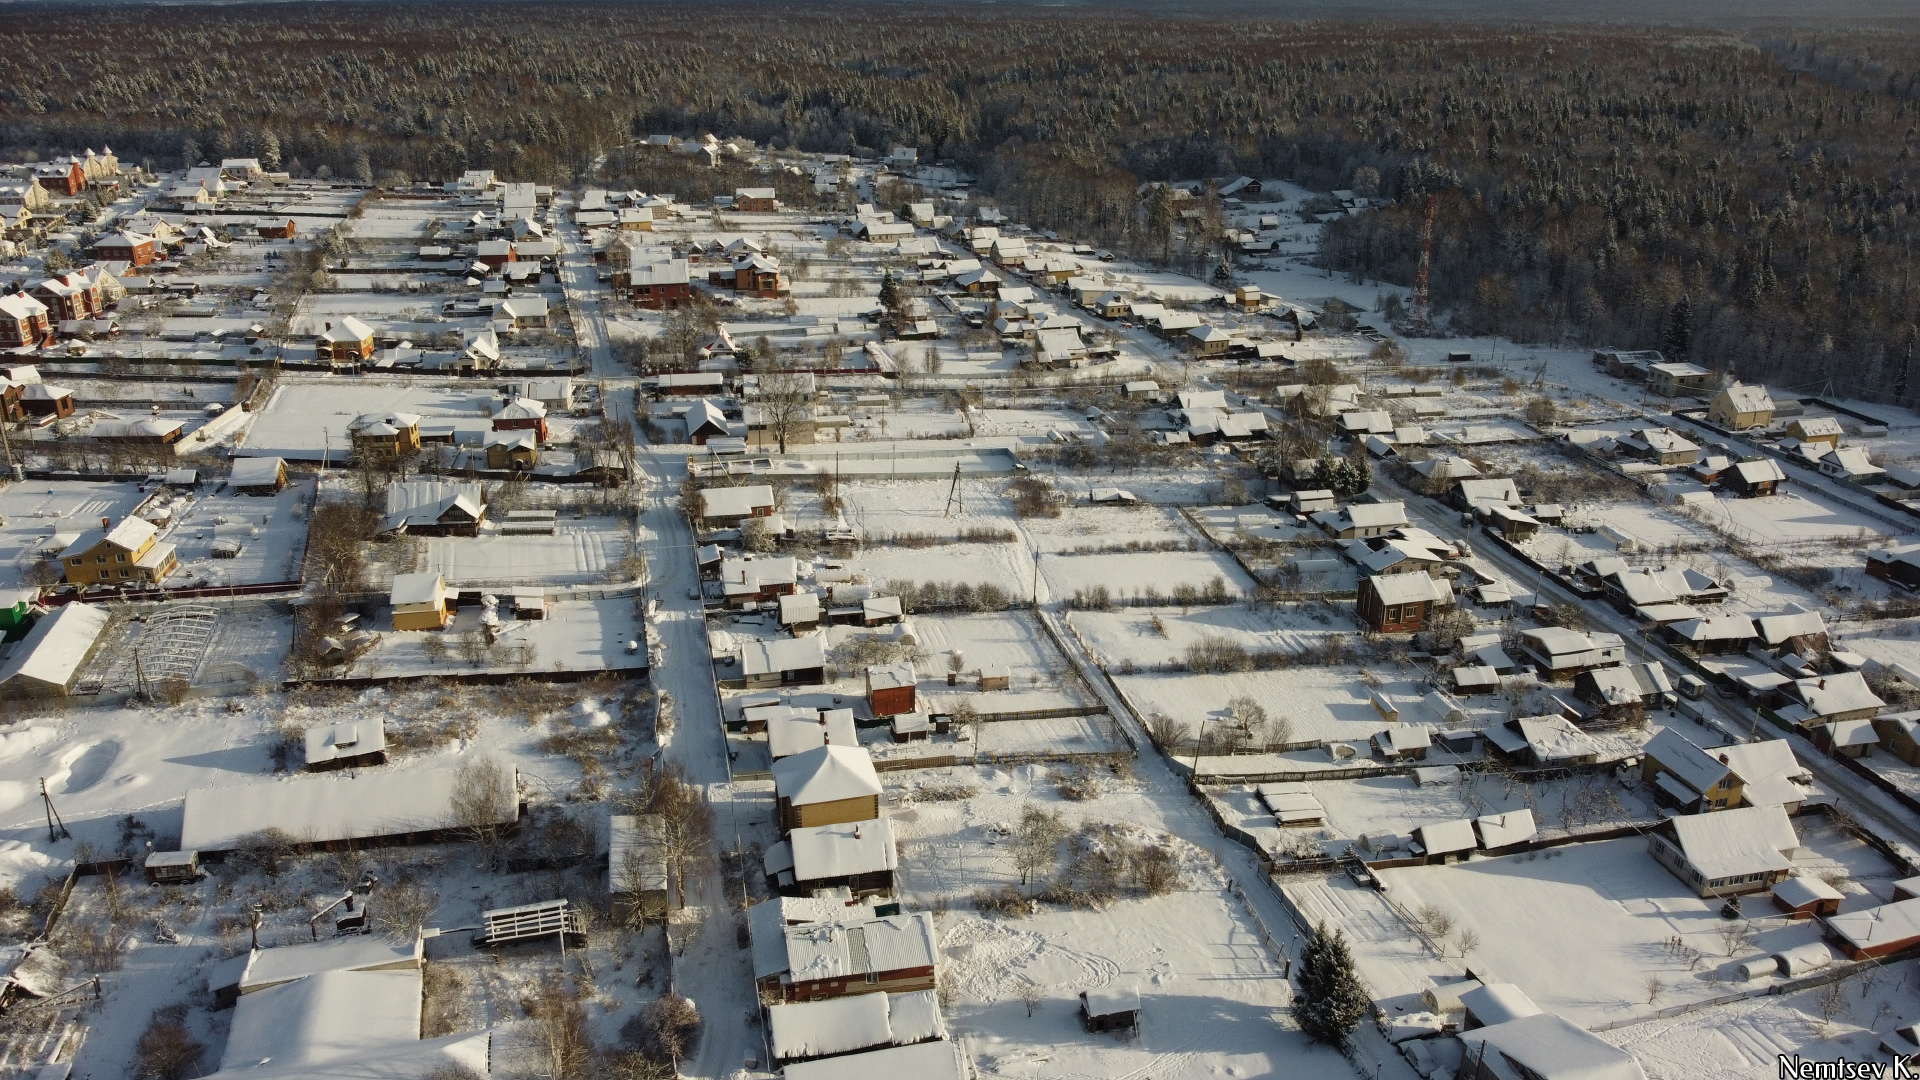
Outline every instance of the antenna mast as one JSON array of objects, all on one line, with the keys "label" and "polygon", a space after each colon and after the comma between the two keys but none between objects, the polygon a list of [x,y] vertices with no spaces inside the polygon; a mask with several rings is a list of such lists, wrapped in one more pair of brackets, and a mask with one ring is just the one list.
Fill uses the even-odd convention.
[{"label": "antenna mast", "polygon": [[1429,291],[1431,246],[1436,210],[1436,195],[1429,192],[1422,232],[1422,249],[1417,271],[1411,316],[1411,327],[1414,332],[1424,335],[1430,328],[1430,312]]}]

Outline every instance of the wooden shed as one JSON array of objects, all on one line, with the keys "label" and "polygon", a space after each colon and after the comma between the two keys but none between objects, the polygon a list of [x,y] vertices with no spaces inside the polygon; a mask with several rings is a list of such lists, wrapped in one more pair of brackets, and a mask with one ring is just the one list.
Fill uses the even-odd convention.
[{"label": "wooden shed", "polygon": [[1138,1029],[1141,1007],[1138,991],[1130,987],[1108,987],[1080,992],[1080,1009],[1083,1026],[1090,1032],[1121,1031]]}]

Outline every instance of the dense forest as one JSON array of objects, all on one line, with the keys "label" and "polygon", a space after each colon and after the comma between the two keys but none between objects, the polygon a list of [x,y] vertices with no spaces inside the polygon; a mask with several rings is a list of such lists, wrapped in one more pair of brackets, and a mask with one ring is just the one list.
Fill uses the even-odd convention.
[{"label": "dense forest", "polygon": [[1917,394],[1914,272],[1920,204],[1913,154],[1920,123],[1920,32],[1689,31],[1317,22],[1303,24],[1118,12],[864,7],[273,4],[257,7],[37,8],[0,34],[12,75],[0,92],[0,151],[22,159],[109,143],[125,162],[166,168],[203,157],[255,154],[291,170],[384,182],[445,178],[471,166],[550,183],[577,183],[605,155],[616,177],[637,173],[627,142],[646,133],[739,135],[773,147],[862,153],[904,142],[969,169],[1000,204],[1025,220],[1151,259],[1210,260],[1219,239],[1179,221],[1141,181],[1253,175],[1384,196],[1388,206],[1335,223],[1324,256],[1330,268],[1410,283],[1427,194],[1438,200],[1432,295],[1443,326],[1539,341],[1652,347],[1739,375],[1907,402]]}]

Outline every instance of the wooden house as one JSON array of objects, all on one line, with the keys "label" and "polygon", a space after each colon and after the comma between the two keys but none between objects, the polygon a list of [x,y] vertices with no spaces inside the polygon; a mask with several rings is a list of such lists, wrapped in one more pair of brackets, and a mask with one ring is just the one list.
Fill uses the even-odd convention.
[{"label": "wooden house", "polygon": [[887,717],[916,711],[916,674],[911,662],[881,667],[867,667],[865,674],[868,704],[872,715],[876,717]]},{"label": "wooden house", "polygon": [[734,194],[734,208],[742,212],[749,213],[773,213],[780,209],[775,188],[760,187],[758,188],[738,188]]},{"label": "wooden house", "polygon": [[1080,1018],[1084,1029],[1089,1032],[1134,1031],[1138,1029],[1141,1010],[1139,993],[1130,986],[1109,986],[1080,992]]},{"label": "wooden house", "polygon": [[1790,920],[1802,920],[1838,914],[1843,895],[1835,888],[1822,879],[1808,875],[1787,877],[1774,885],[1771,895],[1775,906],[1786,913]]},{"label": "wooden house", "polygon": [[109,527],[104,518],[102,527],[85,531],[58,555],[66,582],[81,586],[100,584],[158,584],[178,568],[174,543],[157,541],[158,529],[141,518],[129,517]]},{"label": "wooden house", "polygon": [[898,862],[897,845],[891,822],[883,816],[873,820],[796,828],[769,850],[763,862],[771,890],[806,897],[824,889],[846,889],[852,897],[892,895]]},{"label": "wooden house", "polygon": [[33,416],[51,416],[57,418],[64,418],[72,415],[75,407],[71,390],[50,383],[33,383],[22,388],[20,399],[21,410],[26,414]]},{"label": "wooden house", "polygon": [[1785,435],[1802,443],[1822,443],[1830,450],[1839,449],[1844,432],[1839,422],[1836,418],[1821,416],[1796,419],[1787,425]]},{"label": "wooden house", "polygon": [[1731,430],[1741,430],[1766,426],[1772,422],[1776,406],[1764,386],[1736,383],[1722,390],[1713,398],[1708,410],[1708,420],[1719,427]]},{"label": "wooden house", "polygon": [[[924,911],[873,918],[848,917],[832,921],[765,927],[756,936],[756,982],[764,1002],[822,1001],[858,994],[894,994],[935,989],[938,949],[931,915]],[[847,1057],[820,1063],[830,1067],[811,1076],[846,1077],[858,1075],[846,1068]],[[873,1071],[872,1076],[926,1076],[925,1071]],[[790,1080],[805,1066],[795,1065],[784,1070]],[[771,937],[777,932],[781,939],[760,944],[758,936]],[[936,1041],[920,1045],[937,1048],[950,1045]],[[919,1048],[911,1047],[878,1052],[884,1054]]]},{"label": "wooden house", "polygon": [[337,322],[330,321],[324,322],[322,332],[316,336],[316,359],[334,364],[357,364],[371,359],[374,351],[374,332],[368,324],[348,315]]},{"label": "wooden house", "polygon": [[348,426],[354,454],[382,460],[394,460],[416,454],[420,451],[420,416],[416,414],[396,412],[363,414]]},{"label": "wooden house", "polygon": [[665,918],[669,909],[671,878],[666,852],[664,821],[659,815],[612,815],[609,820],[609,894],[616,911],[638,915],[645,919]]},{"label": "wooden house", "polygon": [[1664,819],[1648,833],[1650,852],[1657,861],[1703,898],[1765,891],[1787,878],[1800,843],[1782,807],[1771,806],[1732,809],[1717,813],[1686,815]]},{"label": "wooden house", "polygon": [[875,820],[880,816],[879,801],[882,787],[867,751],[859,747],[826,745],[773,762],[777,820],[783,834],[798,828]]},{"label": "wooden house", "polygon": [[290,218],[278,224],[262,224],[257,227],[258,238],[270,240],[276,239],[283,240],[290,240],[295,239],[297,231],[295,221]]},{"label": "wooden house", "polygon": [[1423,629],[1431,611],[1451,604],[1452,594],[1446,582],[1422,573],[1404,573],[1368,576],[1361,579],[1356,596],[1356,612],[1369,628],[1380,633],[1414,632]]},{"label": "wooden house", "polygon": [[448,600],[452,599],[439,573],[422,572],[395,575],[390,592],[390,605],[393,609],[395,631],[443,630],[452,616]]},{"label": "wooden house", "polygon": [[285,460],[279,457],[235,458],[228,481],[229,488],[235,493],[253,496],[270,496],[284,489],[288,482]]},{"label": "wooden house", "polygon": [[305,767],[309,773],[357,768],[384,764],[387,758],[387,741],[384,722],[376,713],[365,718],[315,726],[307,729],[304,735]]}]

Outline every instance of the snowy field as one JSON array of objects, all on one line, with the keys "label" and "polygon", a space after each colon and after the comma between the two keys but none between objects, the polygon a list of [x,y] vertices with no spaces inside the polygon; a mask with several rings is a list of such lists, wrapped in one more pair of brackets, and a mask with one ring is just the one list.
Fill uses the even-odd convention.
[{"label": "snowy field", "polygon": [[[933,680],[927,695],[952,705],[955,698],[966,697],[979,712],[1013,712],[1092,704],[1065,660],[1027,611],[1011,611],[1002,613],[921,615],[912,618],[918,642],[930,655],[926,675]],[[1010,677],[1009,690],[977,691],[979,671],[1003,668]],[[962,659],[963,673],[952,689],[943,684],[950,656],[957,651]]]},{"label": "snowy field", "polygon": [[630,544],[618,519],[610,518],[565,519],[553,535],[500,535],[486,532],[476,537],[426,537],[425,569],[443,574],[449,587],[600,584],[615,580]]},{"label": "snowy field", "polygon": [[336,462],[344,462],[352,447],[347,427],[358,417],[367,413],[401,411],[415,413],[429,419],[464,418],[483,428],[488,423],[481,409],[481,399],[493,400],[481,390],[337,380],[284,382],[255,417],[235,451],[242,456],[273,456],[317,460],[325,448]]},{"label": "snowy field", "polygon": [[[1729,954],[1721,936],[1720,901],[1702,900],[1651,858],[1644,840],[1633,837],[1448,865],[1381,870],[1395,901],[1409,912],[1436,906],[1481,939],[1471,958],[1516,984],[1539,1006],[1585,1025],[1617,1020],[1659,1007],[1726,994],[1733,969],[1745,959],[1820,939],[1820,929],[1811,923],[1757,918],[1753,943]],[[1853,872],[1890,880],[1890,869],[1855,844],[1846,852]],[[1698,961],[1671,952],[1664,943],[1677,935],[1702,954]],[[1809,873],[1836,869],[1833,859],[1803,855],[1799,862]],[[1663,990],[1650,1005],[1648,979],[1661,979]],[[1756,918],[1767,910],[1764,896],[1749,904]],[[1882,902],[1857,895],[1847,909]],[[1799,822],[1803,842],[1812,843],[1806,822]]]},{"label": "snowy field", "polygon": [[1350,636],[1356,631],[1351,619],[1335,605],[1302,604],[1255,611],[1243,605],[1199,606],[1182,611],[1179,607],[1122,608],[1112,612],[1076,611],[1068,616],[1103,664],[1113,669],[1154,667],[1182,658],[1189,647],[1205,639],[1223,636],[1250,651],[1271,650],[1292,654],[1322,646],[1331,635]]},{"label": "snowy field", "polygon": [[1115,597],[1148,596],[1150,587],[1163,597],[1185,585],[1204,593],[1216,587],[1224,588],[1226,596],[1237,598],[1252,593],[1253,583],[1228,554],[1216,550],[1110,554],[1049,554],[1040,559],[1040,571],[1054,597],[1067,597],[1100,587],[1108,588]]},{"label": "snowy field", "polygon": [[[271,498],[226,494],[196,495],[179,510],[161,539],[176,544],[181,571],[167,581],[171,585],[237,585],[298,580],[306,543],[306,512],[314,496],[314,481],[295,482]],[[242,545],[237,558],[214,558],[213,545],[228,540]]]},{"label": "snowy field", "polygon": [[[1119,899],[1097,911],[1047,907],[1033,917],[1013,919],[956,908],[938,918],[943,982],[952,987],[946,1018],[985,1076],[1040,1078],[1072,1077],[1207,1078],[1279,1075],[1351,1080],[1351,1068],[1333,1051],[1308,1046],[1284,1010],[1290,999],[1279,966],[1207,852],[1170,838],[1183,880],[1177,889],[1160,897]],[[1029,802],[1062,811],[1070,827],[1086,821],[1109,821],[1146,840],[1163,828],[1155,798],[1136,784],[1116,778],[1098,803],[1064,803],[1050,790],[1050,766],[1024,766],[1017,769],[943,770],[898,775],[908,806],[894,815],[902,847],[901,887],[910,907],[925,909],[971,895],[974,890],[1019,882],[1002,837]],[[1076,1017],[1078,992],[1112,985],[1136,987],[1144,1005],[1143,1029],[1130,1039],[1085,1033]],[[916,801],[910,797],[920,784],[976,784],[978,793],[962,801]],[[1039,997],[1031,1018],[1020,996],[1028,985]]]},{"label": "snowy field", "polygon": [[[1084,548],[1097,550],[1134,544],[1188,543],[1197,539],[1175,509],[1142,504],[1129,507],[1090,505],[1082,498],[1062,508],[1060,517],[1031,519],[1022,524],[1031,542],[1043,553],[1071,552]],[[1088,487],[1105,486],[1101,480],[1077,478]],[[1070,493],[1084,498],[1085,489]]]},{"label": "snowy field", "polygon": [[[634,670],[646,666],[646,652],[627,652],[627,642],[643,639],[631,596],[593,600],[549,602],[546,620],[503,622],[497,642],[481,652],[478,663],[463,655],[460,638],[479,633],[479,608],[462,608],[444,631],[392,631],[390,617],[377,628],[382,636],[375,649],[345,666],[329,670],[329,677],[350,678],[385,677],[426,677],[447,671],[501,673],[540,671]],[[436,656],[429,641],[437,641],[446,651]]]},{"label": "snowy field", "polygon": [[[1225,717],[1229,699],[1244,695],[1267,704],[1269,715],[1284,715],[1292,727],[1288,741],[1364,741],[1388,725],[1369,701],[1369,687],[1359,679],[1360,670],[1346,667],[1307,667],[1285,670],[1231,674],[1115,675],[1115,680],[1141,714],[1164,713],[1193,730],[1203,719]],[[1409,679],[1385,679],[1380,689],[1399,698],[1415,698],[1427,688]]]},{"label": "snowy field", "polygon": [[[28,481],[0,486],[0,587],[15,588],[26,584],[26,571],[42,561],[42,551],[56,556],[55,535],[75,538],[89,528],[99,528],[103,517],[119,522],[140,506],[146,496],[136,484],[71,481]],[[63,549],[70,539],[57,545]]]}]

